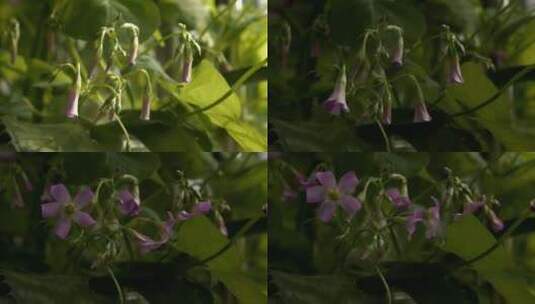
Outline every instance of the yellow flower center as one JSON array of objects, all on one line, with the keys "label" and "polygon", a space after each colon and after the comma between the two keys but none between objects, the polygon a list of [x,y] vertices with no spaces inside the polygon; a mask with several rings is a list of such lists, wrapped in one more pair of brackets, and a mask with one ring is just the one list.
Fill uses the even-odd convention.
[{"label": "yellow flower center", "polygon": [[332,188],[334,189],[328,189],[327,195],[328,199],[332,201],[337,201],[339,200],[341,196],[337,189]]},{"label": "yellow flower center", "polygon": [[72,203],[67,203],[64,208],[64,211],[67,216],[71,216],[75,214],[76,210],[75,205]]}]

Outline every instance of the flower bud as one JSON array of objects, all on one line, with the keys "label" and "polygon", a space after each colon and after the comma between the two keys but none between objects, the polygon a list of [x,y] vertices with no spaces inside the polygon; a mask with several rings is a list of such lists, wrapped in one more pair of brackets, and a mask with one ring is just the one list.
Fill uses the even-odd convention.
[{"label": "flower bud", "polygon": [[504,224],[502,220],[496,215],[494,211],[489,209],[487,212],[487,214],[489,218],[492,230],[495,232],[499,232],[503,230],[504,228]]},{"label": "flower bud", "polygon": [[72,88],[69,92],[68,99],[68,103],[66,112],[66,116],[69,118],[73,118],[78,117],[78,103],[80,95],[81,87],[81,82],[80,65],[78,62],[77,67],[76,76],[74,88]]},{"label": "flower bud", "polygon": [[390,125],[392,120],[392,105],[391,100],[386,100],[383,105],[383,116],[382,118],[383,124],[388,125]]},{"label": "flower bud", "polygon": [[132,44],[132,48],[131,53],[129,57],[129,64],[131,65],[135,65],[138,56],[139,48],[139,39],[137,35],[134,35]]},{"label": "flower bud", "polygon": [[415,107],[414,116],[413,122],[417,123],[424,122],[428,122],[432,120],[432,118],[429,113],[426,106],[425,102],[421,101],[418,101]]},{"label": "flower bud", "polygon": [[191,80],[192,74],[192,66],[193,60],[192,55],[186,55],[183,60],[182,75],[182,79],[181,79],[183,83],[190,83],[192,79]]},{"label": "flower bud", "polygon": [[149,95],[147,94],[145,94],[143,98],[142,111],[141,109],[140,119],[143,120],[147,121],[150,120],[151,108],[151,99]]},{"label": "flower bud", "polygon": [[447,74],[449,84],[460,84],[464,83],[464,81],[461,70],[458,55],[455,55],[449,58],[448,67],[448,76]]},{"label": "flower bud", "polygon": [[404,44],[404,40],[402,35],[400,31],[396,44],[391,53],[391,61],[393,65],[397,68],[401,67],[403,64]]}]

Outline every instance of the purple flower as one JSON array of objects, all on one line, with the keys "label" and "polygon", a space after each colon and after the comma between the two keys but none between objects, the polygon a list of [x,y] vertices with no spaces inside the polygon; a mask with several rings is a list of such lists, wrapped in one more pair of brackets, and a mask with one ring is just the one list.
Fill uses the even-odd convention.
[{"label": "purple flower", "polygon": [[460,84],[464,83],[464,81],[461,70],[458,55],[453,55],[455,56],[450,57],[448,64],[448,83],[451,84]]},{"label": "purple flower", "polygon": [[435,201],[435,205],[427,210],[427,215],[428,217],[426,222],[426,238],[430,239],[438,236],[441,232],[440,209],[440,204],[436,199]]},{"label": "purple flower", "polygon": [[421,101],[419,101],[416,105],[414,115],[414,119],[412,120],[416,123],[424,122],[428,122],[432,120],[432,118],[429,113],[426,106],[425,102]]},{"label": "purple flower", "polygon": [[192,79],[192,67],[193,59],[191,55],[190,56],[186,56],[183,61],[182,74],[182,82],[185,83],[190,83]]},{"label": "purple flower", "polygon": [[494,232],[499,232],[503,230],[504,228],[504,224],[502,220],[496,215],[494,211],[489,208],[487,211],[487,215],[490,221],[491,227]]},{"label": "purple flower", "polygon": [[295,173],[296,177],[296,178],[302,189],[303,190],[305,190],[313,186],[315,186],[319,184],[314,174],[313,174],[307,178],[304,174],[301,173],[296,171]]},{"label": "purple flower", "polygon": [[126,190],[122,190],[118,195],[119,203],[119,208],[121,212],[125,215],[131,216],[135,216],[139,214],[140,210],[140,203],[139,198],[135,197],[130,191]]},{"label": "purple flower", "polygon": [[425,210],[421,208],[416,208],[416,209],[412,211],[409,215],[406,220],[406,228],[408,232],[409,236],[409,239],[413,237],[411,236],[415,233],[416,229],[416,224],[419,222],[423,222],[424,218],[424,214]]},{"label": "purple flower", "polygon": [[93,192],[88,187],[84,187],[77,193],[75,198],[72,200],[69,192],[63,183],[50,186],[49,194],[53,201],[41,205],[42,215],[45,218],[57,218],[57,222],[54,231],[57,236],[62,239],[66,239],[71,229],[72,221],[83,227],[88,227],[92,226],[96,223],[89,213],[81,211],[90,204],[94,196]]},{"label": "purple flower", "polygon": [[338,115],[342,112],[348,112],[349,110],[346,99],[346,91],[347,79],[346,75],[345,66],[344,66],[341,71],[338,79],[335,86],[334,90],[330,96],[323,104],[323,105],[328,112],[334,115]]},{"label": "purple flower", "polygon": [[141,111],[140,115],[140,119],[143,120],[147,121],[150,120],[151,108],[151,99],[149,95],[147,93],[143,98],[143,102]]},{"label": "purple flower", "polygon": [[190,212],[184,210],[179,212],[180,213],[176,216],[178,220],[183,221],[188,220],[197,216],[209,213],[212,207],[212,205],[210,201],[202,201],[204,202],[199,202],[193,206],[193,207]]},{"label": "purple flower", "polygon": [[155,240],[145,235],[134,230],[132,231],[134,236],[137,240],[138,244],[141,254],[146,254],[151,251],[155,250],[159,248],[170,240],[173,234],[173,230],[176,223],[176,219],[171,212],[168,212],[168,219],[161,225],[160,230],[160,240]]},{"label": "purple flower", "polygon": [[423,222],[426,228],[426,238],[429,239],[436,237],[442,232],[442,227],[440,213],[440,203],[434,198],[435,205],[427,209],[427,210],[420,207],[415,208],[408,216],[406,220],[406,228],[410,239],[416,231],[416,226],[418,222]]},{"label": "purple flower", "polygon": [[485,204],[485,202],[483,201],[472,201],[470,202],[466,202],[464,205],[463,212],[455,215],[455,220],[458,220],[463,216],[474,213],[481,209]]},{"label": "purple flower", "polygon": [[320,184],[320,185],[310,187],[306,189],[306,199],[308,203],[321,203],[319,210],[319,218],[324,222],[329,222],[335,214],[338,204],[351,217],[360,209],[362,205],[359,199],[351,196],[359,182],[355,172],[351,171],[344,174],[340,179],[339,183],[337,184],[336,179],[333,173],[329,171],[316,173],[316,177]]},{"label": "purple flower", "polygon": [[396,208],[400,208],[400,209],[409,207],[411,203],[411,201],[408,196],[404,195],[403,196],[397,188],[391,188],[385,191],[385,193],[388,198],[393,204]]}]

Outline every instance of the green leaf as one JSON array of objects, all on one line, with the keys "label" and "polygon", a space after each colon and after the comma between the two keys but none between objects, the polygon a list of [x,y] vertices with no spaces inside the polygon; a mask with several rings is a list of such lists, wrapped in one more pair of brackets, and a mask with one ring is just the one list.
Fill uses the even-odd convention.
[{"label": "green leaf", "polygon": [[[11,289],[10,295],[19,303],[62,304],[68,304],[73,303],[73,299],[76,299],[76,303],[83,304],[110,303],[116,303],[113,299],[96,294],[90,289],[87,278],[75,276],[28,274],[16,272],[0,271],[5,278],[5,282]],[[0,297],[0,302],[5,303]]]},{"label": "green leaf", "polygon": [[151,0],[69,0],[60,8],[59,15],[65,32],[74,38],[86,40],[90,40],[95,39],[102,26],[110,26],[114,21],[134,23],[140,28],[140,39],[144,40],[150,37],[160,24],[160,17],[159,10],[155,3]]},{"label": "green leaf", "polygon": [[[266,136],[261,135],[257,130],[240,119],[242,107],[238,96],[233,93],[219,104],[203,112],[210,120],[215,125],[225,129],[229,134],[240,146],[243,150],[250,151],[267,151]],[[198,107],[203,108],[212,104],[229,92],[231,88],[223,77],[210,61],[204,60],[196,66],[193,72],[193,81],[184,87],[177,90],[167,84],[162,84],[170,93],[174,94],[177,99]]]},{"label": "green leaf", "polygon": [[38,125],[19,121],[13,118],[7,117],[2,117],[1,120],[6,127],[6,129],[11,138],[11,142],[17,151],[26,152],[32,151],[35,152],[93,152],[105,150],[104,148],[90,137],[89,132],[77,123],[41,124]]},{"label": "green leaf", "polygon": [[[216,258],[206,264],[214,276],[218,279],[238,298],[239,302],[244,304],[251,303],[267,303],[267,295],[265,287],[249,279],[241,270],[241,262],[237,248],[233,246]],[[229,242],[211,222],[206,217],[202,216],[185,222],[180,229],[178,235],[174,244],[177,249],[190,255],[200,260],[207,258],[221,249]],[[202,246],[199,246],[199,242],[202,242]]]},{"label": "green leaf", "polygon": [[[498,142],[504,145],[507,150],[515,151],[534,150],[535,144],[532,139],[535,134],[518,125],[513,119],[511,115],[511,105],[503,93],[499,97],[490,104],[480,109],[473,114],[477,119],[477,123],[489,130]],[[445,109],[450,113],[456,113],[462,110],[473,108],[491,97],[499,91],[497,89],[485,74],[482,66],[475,63],[467,63],[462,66],[462,71],[466,82],[462,85],[450,87],[447,93],[450,98],[447,98],[438,105]],[[474,120],[460,115],[457,119],[466,126],[473,126]]]},{"label": "green leaf", "polygon": [[[516,274],[518,270],[514,268],[513,264],[504,247],[500,246],[491,253],[471,265],[479,274],[490,282],[494,287],[507,301],[507,303],[531,303],[535,302],[535,296],[530,293],[528,284],[522,277]],[[495,244],[496,240],[486,227],[482,225],[476,217],[470,215],[463,218],[463,219],[452,224],[448,227],[446,244],[443,249],[457,255],[465,260],[469,260],[477,256]]]},{"label": "green leaf", "polygon": [[267,151],[267,134],[263,134],[261,133],[251,125],[246,122],[240,121],[232,121],[227,123],[224,127],[229,134],[240,146],[245,152],[263,152]]}]

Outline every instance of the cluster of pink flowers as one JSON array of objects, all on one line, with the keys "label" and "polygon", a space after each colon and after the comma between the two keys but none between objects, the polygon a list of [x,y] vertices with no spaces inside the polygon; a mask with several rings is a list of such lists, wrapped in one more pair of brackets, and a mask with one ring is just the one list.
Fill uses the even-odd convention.
[{"label": "cluster of pink flowers", "polygon": [[[44,219],[55,219],[55,224],[54,229],[55,235],[61,239],[67,239],[70,233],[73,223],[77,224],[81,229],[91,229],[98,223],[91,214],[91,209],[95,196],[90,187],[82,187],[73,199],[68,189],[64,184],[53,184],[45,191],[44,202],[41,206],[41,212]],[[157,249],[168,242],[172,238],[176,223],[189,220],[198,216],[208,214],[212,209],[212,204],[209,200],[195,203],[190,210],[182,210],[175,214],[168,212],[166,221],[159,224],[160,228],[159,239],[155,240],[137,231],[132,230],[133,235],[136,240],[141,253],[144,254]],[[118,208],[119,212],[125,216],[132,217],[138,216],[141,211],[141,203],[138,195],[134,195],[131,191],[124,189],[117,193]]]},{"label": "cluster of pink flowers", "polygon": [[[363,207],[363,202],[354,194],[359,183],[359,179],[353,170],[342,175],[338,181],[332,171],[314,172],[308,179],[296,171],[296,178],[299,186],[297,190],[293,190],[286,184],[283,193],[283,200],[288,201],[295,200],[298,196],[298,192],[303,191],[306,196],[306,202],[312,204],[319,204],[318,211],[318,218],[323,222],[328,223],[335,217],[339,206],[349,220]],[[445,202],[432,197],[432,205],[426,208],[413,203],[407,193],[393,186],[382,191],[384,196],[405,220],[405,228],[410,240],[417,230],[418,224],[422,224],[425,228],[425,236],[429,239],[441,237],[444,229],[443,212]],[[465,204],[462,213],[456,214],[454,220],[468,214],[474,214],[483,209],[493,231],[498,232],[504,229],[504,224],[483,198],[482,200],[474,202],[470,201]]]}]

